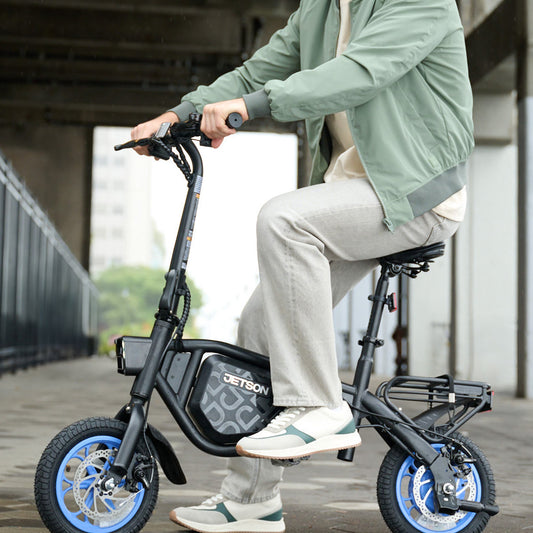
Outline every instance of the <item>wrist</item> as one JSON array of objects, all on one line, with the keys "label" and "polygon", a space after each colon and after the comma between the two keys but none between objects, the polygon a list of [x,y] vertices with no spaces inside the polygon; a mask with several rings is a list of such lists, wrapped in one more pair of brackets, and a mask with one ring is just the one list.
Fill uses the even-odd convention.
[{"label": "wrist", "polygon": [[269,100],[266,92],[263,89],[243,96],[243,98],[250,120],[255,118],[266,117],[271,117],[271,112]]},{"label": "wrist", "polygon": [[178,116],[175,112],[171,111],[166,111],[166,112],[161,115],[160,115],[159,119],[163,122],[170,122],[172,123],[180,121]]},{"label": "wrist", "polygon": [[196,113],[197,111],[196,107],[192,103],[187,101],[184,101],[177,106],[166,111],[173,113],[178,117],[179,121],[183,122],[188,120],[191,113]]}]

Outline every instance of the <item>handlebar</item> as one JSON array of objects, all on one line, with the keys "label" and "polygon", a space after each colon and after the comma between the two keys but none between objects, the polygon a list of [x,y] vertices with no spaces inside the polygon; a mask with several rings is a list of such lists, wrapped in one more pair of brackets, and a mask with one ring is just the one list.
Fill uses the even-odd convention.
[{"label": "handlebar", "polygon": [[[183,144],[187,140],[197,137],[200,137],[200,146],[211,146],[211,140],[200,131],[202,115],[194,113],[189,116],[189,120],[172,124],[168,123],[161,124],[160,128],[152,137],[133,140],[114,146],[115,151],[142,146],[147,146],[151,155],[164,159],[169,159],[169,154],[159,146],[162,141],[166,146],[171,147]],[[230,114],[226,120],[226,124],[229,128],[238,129],[243,125],[243,119],[240,114],[235,112]]]}]

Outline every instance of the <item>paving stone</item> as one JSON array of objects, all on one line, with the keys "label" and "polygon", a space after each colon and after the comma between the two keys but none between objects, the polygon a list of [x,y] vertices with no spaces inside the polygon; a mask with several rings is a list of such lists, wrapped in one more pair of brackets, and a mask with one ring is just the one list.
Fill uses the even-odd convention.
[{"label": "paving stone", "polygon": [[[38,516],[33,499],[33,478],[36,465],[43,450],[53,436],[65,426],[77,420],[90,416],[113,416],[127,400],[132,380],[117,374],[114,360],[104,357],[55,363],[0,378],[0,465],[0,533],[47,533]],[[298,466],[286,470],[282,490],[287,533],[354,533],[386,533],[387,529],[379,513],[375,493],[377,473],[387,447],[374,431],[365,428],[362,432],[363,445],[357,449],[354,463],[339,462],[334,453],[322,454]],[[496,394],[494,412],[479,415],[466,425],[469,436],[486,452],[495,472],[501,513],[489,522],[486,533],[520,533],[533,530],[533,451],[533,402]],[[179,505],[194,505],[217,492],[225,472],[225,460],[204,454],[188,443],[159,399],[154,397],[150,410],[150,422],[167,436],[178,454],[188,480],[188,485],[176,487],[162,477],[158,504],[150,521],[144,531],[152,533],[168,533],[185,530],[168,521],[168,511]]]}]

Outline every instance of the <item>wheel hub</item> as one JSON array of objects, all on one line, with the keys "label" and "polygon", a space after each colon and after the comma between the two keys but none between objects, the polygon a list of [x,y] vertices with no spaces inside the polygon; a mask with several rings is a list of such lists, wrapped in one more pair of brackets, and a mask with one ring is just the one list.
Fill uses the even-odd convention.
[{"label": "wheel hub", "polygon": [[72,488],[75,501],[82,513],[102,527],[114,525],[127,516],[135,504],[136,493],[129,493],[119,486],[116,486],[110,490],[103,490],[100,483],[106,468],[114,454],[113,449],[101,449],[89,454],[81,463],[76,470]]},{"label": "wheel hub", "polygon": [[[433,503],[434,482],[433,477],[428,471],[425,466],[420,466],[417,470],[413,478],[413,495],[416,505],[424,517],[432,522],[442,524],[453,524],[462,519],[467,513],[463,511],[459,511],[451,515],[439,514],[431,510],[428,505],[429,502]],[[476,496],[476,489],[474,477],[472,473],[463,478],[457,480],[456,489],[458,497],[462,499],[474,500]],[[426,488],[427,484],[431,488]]]}]

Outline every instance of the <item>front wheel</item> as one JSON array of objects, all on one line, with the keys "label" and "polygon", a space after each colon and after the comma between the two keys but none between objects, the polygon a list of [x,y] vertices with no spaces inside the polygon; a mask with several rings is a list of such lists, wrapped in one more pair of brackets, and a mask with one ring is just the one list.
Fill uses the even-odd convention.
[{"label": "front wheel", "polygon": [[[489,518],[488,514],[459,511],[451,515],[436,512],[433,499],[434,487],[434,479],[431,472],[400,448],[394,447],[386,455],[381,466],[377,482],[377,495],[381,513],[390,530],[394,533],[430,533],[436,531],[450,533],[481,533],[485,528]],[[440,451],[446,445],[444,452],[449,454],[451,465],[457,473],[456,490],[458,499],[493,504],[495,499],[495,482],[489,462],[481,450],[468,438],[455,432],[451,437],[454,442],[448,445],[438,444],[433,446]]]},{"label": "front wheel", "polygon": [[115,419],[101,418],[90,418],[75,423],[62,430],[50,443],[43,453],[36,472],[34,489],[37,507],[43,521],[51,533],[136,533],[140,531],[151,515],[158,496],[159,481],[157,467],[146,444],[141,441],[137,446],[133,460],[135,468],[142,469],[148,483],[146,489],[141,482],[125,479],[113,491],[103,492],[98,485],[99,478],[110,468],[126,429],[126,424]]}]

